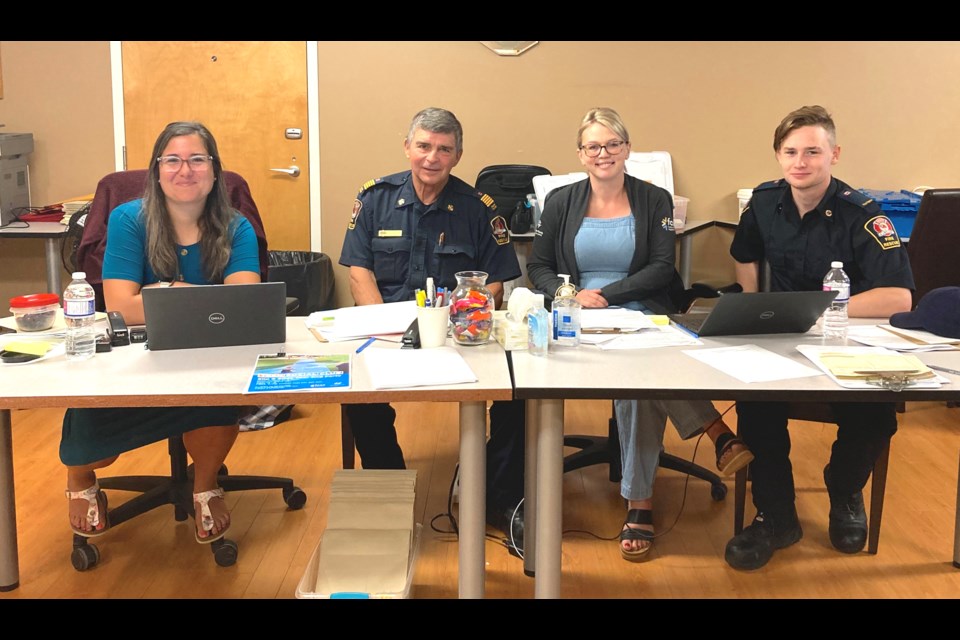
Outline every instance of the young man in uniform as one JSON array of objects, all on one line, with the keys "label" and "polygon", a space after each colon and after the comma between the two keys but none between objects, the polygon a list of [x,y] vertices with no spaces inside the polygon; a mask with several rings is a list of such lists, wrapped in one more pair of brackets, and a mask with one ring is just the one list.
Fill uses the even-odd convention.
[{"label": "young man in uniform", "polygon": [[[823,106],[799,108],[786,116],[775,131],[774,148],[784,178],[758,186],[743,213],[731,247],[738,280],[745,292],[758,292],[762,261],[770,263],[771,291],[819,290],[832,261],[840,260],[852,283],[848,316],[887,318],[893,313],[910,310],[914,284],[908,257],[889,219],[882,214],[878,205],[831,174],[840,157],[834,122]],[[756,456],[751,466],[753,500],[758,512],[752,524],[728,542],[724,558],[733,568],[748,570],[763,567],[776,551],[800,540],[803,534],[796,511],[786,402],[742,402],[737,405],[739,435]],[[834,547],[845,553],[858,553],[865,545],[868,525],[861,493],[877,458],[898,428],[894,403],[832,403],[831,408],[839,428],[829,464],[823,470],[830,501],[829,536]]]},{"label": "young man in uniform", "polygon": [[[450,173],[460,160],[463,150],[463,128],[452,112],[429,107],[415,114],[403,145],[411,169],[365,183],[357,196],[338,262],[349,267],[351,292],[357,305],[413,300],[417,289],[425,289],[427,276],[433,278],[436,286],[453,290],[456,285],[455,272],[478,269],[488,274],[486,286],[493,293],[498,307],[502,303],[503,283],[521,275],[516,253],[511,245],[506,223],[490,196],[478,191]],[[487,484],[488,521],[500,528],[506,528],[502,515],[520,501],[513,488],[522,486],[524,421],[523,402],[495,402],[491,410],[491,439],[488,445]],[[401,469],[406,467],[394,427],[395,411],[386,403],[345,405],[363,468]],[[514,537],[523,537],[515,524]]]}]

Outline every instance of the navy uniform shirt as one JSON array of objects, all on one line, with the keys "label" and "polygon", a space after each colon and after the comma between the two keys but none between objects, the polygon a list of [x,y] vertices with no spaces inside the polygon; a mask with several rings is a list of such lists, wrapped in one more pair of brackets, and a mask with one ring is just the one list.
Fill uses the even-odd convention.
[{"label": "navy uniform shirt", "polygon": [[771,264],[771,291],[797,291],[820,290],[833,261],[842,261],[844,270],[851,279],[851,296],[878,287],[900,287],[914,290],[914,282],[907,254],[892,224],[875,202],[836,178],[832,178],[825,195],[817,206],[801,219],[788,183],[783,179],[762,184],[755,189],[750,202],[741,217],[730,251],[735,260],[742,263],[761,262],[765,259]]},{"label": "navy uniform shirt", "polygon": [[345,237],[339,263],[346,266],[359,266],[373,271],[384,303],[415,299],[415,289],[425,289],[427,277],[433,277],[437,287],[454,288],[456,284],[455,272],[467,270],[479,270],[488,273],[487,283],[510,281],[521,274],[517,258],[510,241],[505,219],[498,214],[492,198],[476,190],[452,175],[436,201],[429,205],[421,204],[415,192],[410,170],[371,181],[363,185],[357,197]]}]

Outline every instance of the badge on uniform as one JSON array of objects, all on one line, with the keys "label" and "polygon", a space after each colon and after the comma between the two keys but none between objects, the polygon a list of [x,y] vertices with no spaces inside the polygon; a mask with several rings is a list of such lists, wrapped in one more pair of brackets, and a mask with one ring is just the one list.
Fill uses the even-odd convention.
[{"label": "badge on uniform", "polygon": [[666,231],[671,232],[675,232],[673,216],[669,217],[665,217],[661,219],[661,227]]},{"label": "badge on uniform", "polygon": [[483,204],[494,212],[497,208],[497,205],[491,196],[478,191],[478,195],[480,195],[480,199]]},{"label": "badge on uniform", "polygon": [[886,250],[900,247],[901,243],[894,226],[890,219],[886,216],[880,215],[872,218],[867,221],[864,226],[865,230],[876,240],[883,250]]},{"label": "badge on uniform", "polygon": [[352,231],[355,227],[357,219],[362,208],[362,204],[359,199],[355,199],[355,202],[352,211],[350,220],[348,224],[348,229]]},{"label": "badge on uniform", "polygon": [[395,230],[390,230],[382,229],[378,231],[378,237],[403,237],[403,229]]},{"label": "badge on uniform", "polygon": [[509,243],[509,232],[504,218],[499,215],[491,219],[490,224],[492,228],[492,235],[498,245],[504,245]]}]

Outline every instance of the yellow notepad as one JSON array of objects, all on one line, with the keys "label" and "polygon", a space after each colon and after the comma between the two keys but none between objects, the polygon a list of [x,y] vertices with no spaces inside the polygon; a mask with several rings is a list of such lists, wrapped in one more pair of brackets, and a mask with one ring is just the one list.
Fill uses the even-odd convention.
[{"label": "yellow notepad", "polygon": [[860,379],[881,376],[900,376],[911,379],[919,379],[933,377],[934,373],[914,355],[904,354],[853,354],[833,352],[819,354],[821,361],[835,377],[842,379]]}]

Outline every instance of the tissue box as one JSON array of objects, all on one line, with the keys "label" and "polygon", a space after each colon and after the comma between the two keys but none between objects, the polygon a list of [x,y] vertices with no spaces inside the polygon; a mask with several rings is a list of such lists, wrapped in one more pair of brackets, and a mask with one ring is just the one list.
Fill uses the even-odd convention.
[{"label": "tissue box", "polygon": [[493,327],[492,331],[495,339],[507,351],[527,349],[527,326],[525,322],[508,319],[506,310],[498,310],[494,312]]}]

